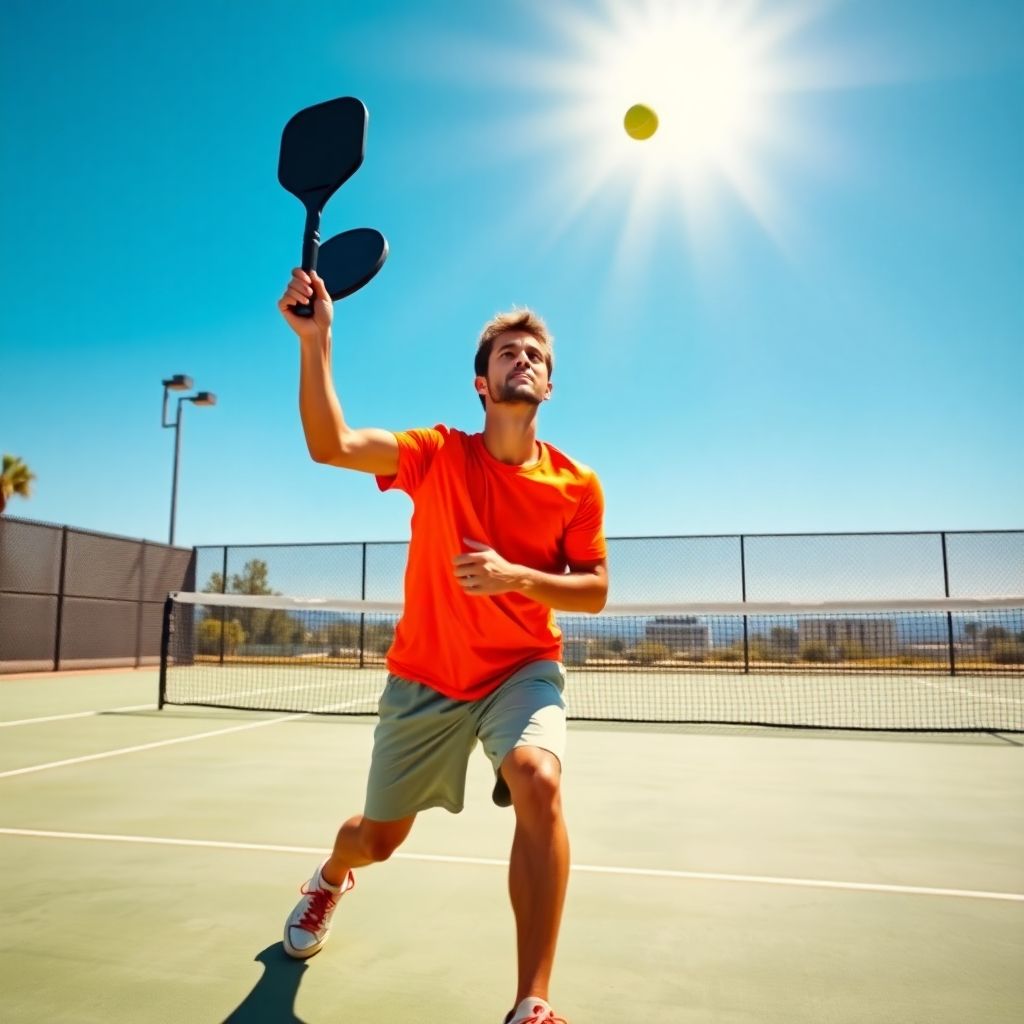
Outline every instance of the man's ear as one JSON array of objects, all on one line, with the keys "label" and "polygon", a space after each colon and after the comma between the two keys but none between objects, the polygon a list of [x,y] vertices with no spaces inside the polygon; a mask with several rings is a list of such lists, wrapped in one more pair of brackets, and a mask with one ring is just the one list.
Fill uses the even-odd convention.
[{"label": "man's ear", "polygon": [[487,379],[481,376],[476,376],[474,382],[474,387],[477,393],[481,395],[487,395]]},{"label": "man's ear", "polygon": [[547,386],[547,390],[543,400],[547,401],[551,397],[553,389],[553,383],[549,379]]}]

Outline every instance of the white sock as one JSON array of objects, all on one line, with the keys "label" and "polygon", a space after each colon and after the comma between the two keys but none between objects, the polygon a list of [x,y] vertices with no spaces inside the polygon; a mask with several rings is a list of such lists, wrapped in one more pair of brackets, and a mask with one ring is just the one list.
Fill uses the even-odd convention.
[{"label": "white sock", "polygon": [[[322,870],[323,864],[318,869],[316,877],[317,887],[325,888],[334,893],[340,893],[342,886],[340,885],[335,885],[329,882],[323,877]],[[345,880],[347,881],[347,875]]]},{"label": "white sock", "polygon": [[531,996],[521,1001],[514,1012],[510,1024],[520,1024],[551,1011],[550,1005],[544,1000],[537,997]]}]

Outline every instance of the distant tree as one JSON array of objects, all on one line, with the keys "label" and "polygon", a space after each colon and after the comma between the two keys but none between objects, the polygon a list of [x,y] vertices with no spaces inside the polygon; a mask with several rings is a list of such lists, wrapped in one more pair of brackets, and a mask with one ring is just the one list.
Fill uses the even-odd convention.
[{"label": "distant tree", "polygon": [[1001,626],[992,626],[985,629],[983,635],[987,641],[993,641],[1007,639],[1010,637],[1008,630]]},{"label": "distant tree", "polygon": [[239,646],[245,642],[245,635],[241,624],[236,620],[232,620],[223,624],[215,618],[208,618],[199,623],[198,634],[198,646],[200,654],[212,655],[220,653],[222,636],[223,637],[224,653],[230,655],[235,654]]},{"label": "distant tree", "polygon": [[[304,640],[304,632],[298,622],[282,609],[240,608],[234,611],[244,633],[243,642],[254,644],[273,644],[280,645],[300,643]],[[241,573],[231,574],[226,592],[254,596],[277,594],[269,585],[269,568],[267,562],[260,559],[253,559],[245,563]],[[219,572],[212,572],[204,588],[205,593],[225,593],[224,575]]]},{"label": "distant tree", "polygon": [[358,643],[359,633],[359,623],[354,621],[338,621],[320,630],[315,639],[320,643],[328,646],[331,657],[340,657],[344,651],[354,649]]},{"label": "distant tree", "polygon": [[2,457],[2,470],[0,470],[0,515],[3,513],[11,497],[16,495],[26,499],[31,496],[31,482],[37,478],[24,461],[15,456],[5,453]]},{"label": "distant tree", "polygon": [[386,654],[394,641],[394,623],[381,622],[379,623],[368,623],[365,628],[365,646],[368,651],[379,654]]},{"label": "distant tree", "polygon": [[234,593],[254,595],[270,595],[276,593],[268,584],[269,567],[265,561],[258,559],[254,559],[245,563],[242,574],[232,574],[229,590]]},{"label": "distant tree", "polygon": [[985,629],[982,635],[985,642],[986,649],[990,650],[999,643],[1010,639],[1011,635],[1008,630],[1001,626],[990,626]]},{"label": "distant tree", "polygon": [[224,576],[218,572],[213,572],[203,589],[204,593],[223,593],[226,589],[224,586]]},{"label": "distant tree", "polygon": [[998,664],[1024,664],[1024,641],[1008,639],[997,642],[993,645],[992,654],[993,661]]},{"label": "distant tree", "polygon": [[825,662],[831,660],[829,651],[826,645],[819,641],[813,641],[806,644],[799,649],[799,657],[803,660],[813,662]]}]

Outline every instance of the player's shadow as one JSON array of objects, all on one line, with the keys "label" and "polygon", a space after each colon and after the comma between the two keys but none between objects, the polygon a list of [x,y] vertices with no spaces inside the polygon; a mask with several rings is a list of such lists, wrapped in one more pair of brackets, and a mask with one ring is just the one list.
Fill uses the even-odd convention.
[{"label": "player's shadow", "polygon": [[308,966],[306,961],[293,959],[285,953],[281,942],[277,942],[260,951],[254,959],[264,965],[263,973],[253,988],[234,1011],[225,1018],[223,1024],[305,1024],[295,1013],[294,1006],[299,987],[304,973]]}]

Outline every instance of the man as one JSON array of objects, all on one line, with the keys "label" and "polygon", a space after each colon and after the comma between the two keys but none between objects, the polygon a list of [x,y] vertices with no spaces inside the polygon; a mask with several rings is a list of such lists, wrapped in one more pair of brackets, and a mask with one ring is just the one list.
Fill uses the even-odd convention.
[{"label": "man", "polygon": [[[536,438],[537,410],[551,396],[552,342],[543,321],[528,309],[500,315],[483,329],[475,361],[475,386],[486,413],[483,434],[468,435],[443,426],[397,433],[348,426],[333,386],[331,360],[332,304],[321,278],[296,269],[278,306],[301,342],[300,411],[308,449],[314,461],[374,474],[381,490],[404,490],[414,501],[403,614],[388,656],[389,678],[381,698],[364,811],[341,825],[332,851],[307,884],[285,928],[284,947],[291,957],[308,958],[323,946],[338,899],[354,887],[353,869],[386,860],[409,834],[418,811],[439,805],[456,814],[462,810],[468,757],[479,740],[495,770],[494,802],[514,809],[516,823],[510,858],[509,889],[517,928],[518,988],[505,1024],[557,1024],[547,998],[569,869],[569,848],[559,795],[565,732],[560,635],[552,611],[597,612],[605,605],[608,583],[601,488],[594,472]],[[313,300],[313,318],[296,317],[289,307]]]}]

